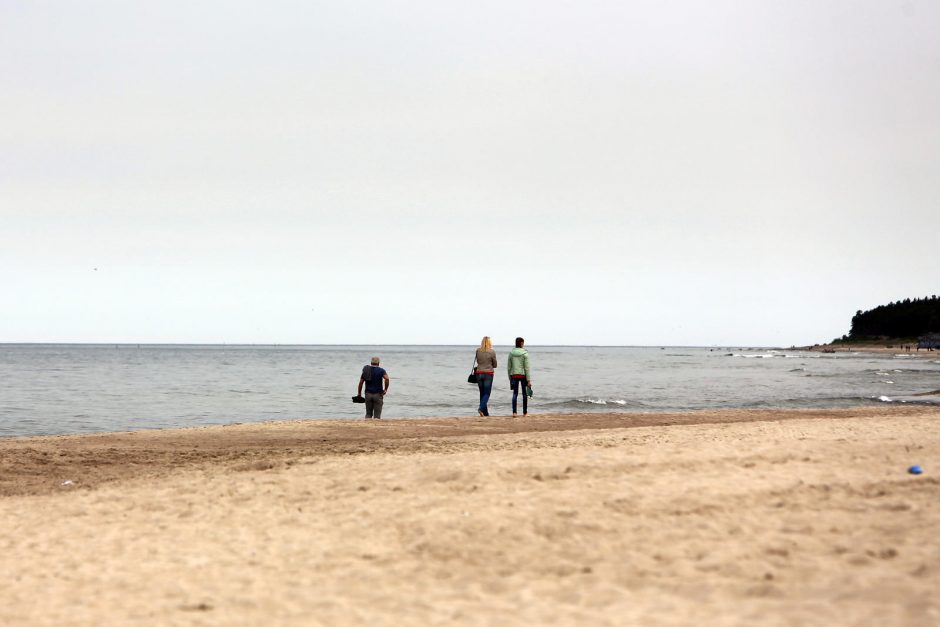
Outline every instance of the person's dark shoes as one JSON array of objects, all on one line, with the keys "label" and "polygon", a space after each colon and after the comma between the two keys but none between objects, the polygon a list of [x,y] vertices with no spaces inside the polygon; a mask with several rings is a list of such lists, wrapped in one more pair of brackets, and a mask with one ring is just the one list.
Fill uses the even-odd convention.
[{"label": "person's dark shoes", "polygon": [[365,401],[364,397],[360,395],[357,395],[352,397],[352,402],[357,403],[365,403]]}]

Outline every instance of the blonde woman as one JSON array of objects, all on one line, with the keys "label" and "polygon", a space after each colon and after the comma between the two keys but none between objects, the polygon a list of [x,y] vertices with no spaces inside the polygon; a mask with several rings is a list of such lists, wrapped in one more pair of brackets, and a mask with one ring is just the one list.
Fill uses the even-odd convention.
[{"label": "blonde woman", "polygon": [[491,337],[484,336],[479,347],[476,351],[475,359],[476,363],[476,367],[475,371],[480,394],[480,401],[478,410],[479,416],[489,416],[488,407],[488,401],[491,393],[494,376],[494,372],[497,365],[496,354],[492,347]]}]

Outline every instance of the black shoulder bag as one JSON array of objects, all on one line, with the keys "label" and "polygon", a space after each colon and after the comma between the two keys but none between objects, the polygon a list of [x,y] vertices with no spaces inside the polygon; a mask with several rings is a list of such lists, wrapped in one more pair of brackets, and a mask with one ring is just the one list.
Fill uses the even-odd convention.
[{"label": "black shoulder bag", "polygon": [[475,355],[473,364],[471,368],[471,371],[466,381],[470,384],[477,384],[478,380],[477,375],[475,369],[476,361],[476,357]]}]

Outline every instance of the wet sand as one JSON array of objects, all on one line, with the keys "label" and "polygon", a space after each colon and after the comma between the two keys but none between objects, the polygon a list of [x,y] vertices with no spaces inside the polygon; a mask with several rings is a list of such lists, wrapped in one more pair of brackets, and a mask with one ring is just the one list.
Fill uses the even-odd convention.
[{"label": "wet sand", "polygon": [[[0,612],[2,624],[501,624],[934,625],[940,623],[940,541],[940,407],[887,406],[846,410],[780,411],[709,411],[669,414],[534,415],[527,418],[451,418],[369,421],[298,421],[209,428],[0,440],[0,566],[7,575]],[[927,471],[918,477],[905,471],[918,463]]]}]

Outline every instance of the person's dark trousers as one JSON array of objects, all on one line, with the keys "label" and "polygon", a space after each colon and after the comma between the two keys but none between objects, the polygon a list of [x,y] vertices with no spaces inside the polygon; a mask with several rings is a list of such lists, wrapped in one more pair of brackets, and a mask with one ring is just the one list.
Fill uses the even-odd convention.
[{"label": "person's dark trousers", "polygon": [[492,374],[477,373],[477,379],[480,395],[480,402],[478,411],[482,412],[485,416],[489,416],[488,407],[488,403],[491,393],[494,375]]},{"label": "person's dark trousers", "polygon": [[366,392],[364,396],[365,398],[365,417],[380,419],[381,417],[384,401],[384,395],[381,393],[374,393]]},{"label": "person's dark trousers", "polygon": [[517,399],[521,386],[521,391],[523,402],[523,414],[527,414],[527,396],[526,392],[527,386],[527,379],[523,378],[511,378],[511,385],[513,394],[512,399],[512,412],[517,414]]}]

